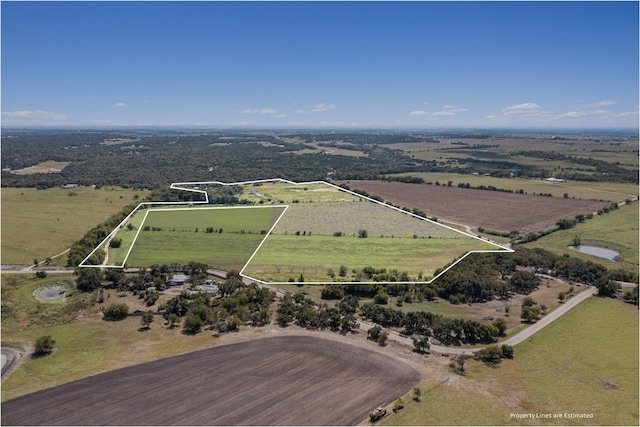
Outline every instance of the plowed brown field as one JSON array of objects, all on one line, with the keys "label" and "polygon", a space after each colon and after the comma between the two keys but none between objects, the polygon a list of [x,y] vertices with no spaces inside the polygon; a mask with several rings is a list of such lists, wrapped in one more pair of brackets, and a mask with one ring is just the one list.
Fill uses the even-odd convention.
[{"label": "plowed brown field", "polygon": [[576,215],[592,213],[607,205],[607,202],[528,195],[422,184],[412,184],[396,182],[368,181],[347,181],[350,188],[355,191],[359,189],[383,198],[385,201],[399,205],[422,210],[430,217],[436,217],[446,221],[495,230],[506,231],[518,230],[522,234],[547,229],[561,219],[573,219]]},{"label": "plowed brown field", "polygon": [[357,424],[367,417],[368,411],[379,404],[392,402],[418,384],[419,373],[403,362],[382,354],[339,342],[307,336],[289,336],[262,339],[212,348],[104,373],[27,395],[2,403],[2,425],[348,425]]}]

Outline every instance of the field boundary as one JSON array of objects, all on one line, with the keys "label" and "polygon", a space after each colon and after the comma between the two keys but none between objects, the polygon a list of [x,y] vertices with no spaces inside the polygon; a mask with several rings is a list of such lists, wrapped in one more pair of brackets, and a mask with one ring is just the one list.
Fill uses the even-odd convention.
[{"label": "field boundary", "polygon": [[[197,187],[203,185],[220,185],[224,186],[247,185],[270,183],[281,183],[291,185],[308,185],[321,184],[394,210],[398,212],[433,224],[474,239],[493,245],[497,249],[483,250],[472,250],[457,259],[429,281],[389,282],[396,284],[430,284],[467,257],[473,253],[515,252],[510,248],[492,241],[432,220],[361,194],[322,180],[301,182],[299,183],[280,178],[273,179],[254,180],[228,183],[217,181],[176,182],[170,185],[171,189],[193,192],[204,195],[205,200],[201,201],[175,202],[142,202],[128,214],[78,266],[92,268],[124,268],[124,267],[150,211],[158,211],[206,209],[239,209],[262,208],[284,208],[282,213],[278,217],[240,271],[240,276],[244,279],[265,285],[278,285],[287,284],[291,282],[271,282],[260,280],[245,274],[244,272],[270,235],[290,206],[286,204],[262,206],[227,206],[193,207],[193,205],[209,204],[209,198],[206,190],[201,190]],[[100,248],[108,249],[109,242],[117,233],[140,209],[148,209],[126,255],[122,265],[90,265],[85,262]],[[336,282],[324,281],[320,282],[305,282],[305,284],[383,284],[388,282]],[[164,206],[185,206],[184,208],[176,207],[161,207]]]}]

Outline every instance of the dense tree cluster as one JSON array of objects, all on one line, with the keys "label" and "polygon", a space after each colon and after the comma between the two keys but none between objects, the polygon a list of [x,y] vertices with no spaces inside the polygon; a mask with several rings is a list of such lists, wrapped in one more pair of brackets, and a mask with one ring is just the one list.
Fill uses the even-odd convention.
[{"label": "dense tree cluster", "polygon": [[184,318],[184,329],[186,333],[194,334],[200,331],[203,327],[207,326],[220,332],[236,330],[243,324],[250,324],[254,326],[264,326],[270,322],[270,304],[275,298],[275,292],[268,289],[259,287],[255,284],[245,285],[235,277],[220,286],[222,298],[212,298],[208,293],[192,293],[185,291],[165,303],[160,307],[164,312],[165,318],[171,323],[177,323],[180,318]]},{"label": "dense tree cluster", "polygon": [[[78,241],[71,246],[67,260],[67,266],[74,267],[78,265],[107,237],[120,222],[126,218],[137,205],[130,205],[125,207],[117,214],[113,215],[101,224],[91,229]],[[94,265],[98,265],[104,260],[105,254],[102,249],[98,249],[87,261],[87,264]]]},{"label": "dense tree cluster", "polygon": [[[232,182],[249,180],[258,177],[280,177],[296,181],[327,179],[330,175],[337,179],[370,179],[382,174],[410,171],[422,162],[410,158],[401,152],[374,145],[365,149],[366,157],[295,153],[309,147],[304,143],[292,143],[271,133],[184,131],[179,132],[165,131],[158,132],[140,131],[119,132],[91,131],[61,131],[3,132],[2,186],[50,188],[70,183],[101,186],[114,185],[127,187],[152,189],[166,186],[172,182],[206,181],[213,180]],[[71,163],[59,173],[20,175],[8,171],[35,165],[48,160]],[[381,140],[381,135],[368,135],[371,140]],[[122,140],[114,144],[108,141]],[[393,139],[398,142],[397,134]]]},{"label": "dense tree cluster", "polygon": [[295,322],[296,325],[311,329],[321,329],[340,330],[345,332],[349,332],[358,328],[359,324],[355,315],[358,307],[358,302],[357,298],[350,296],[345,297],[336,307],[330,307],[326,304],[318,304],[311,299],[306,297],[301,293],[292,294],[287,292],[283,297],[278,309],[276,321],[280,326],[285,327],[290,323]]},{"label": "dense tree cluster", "polygon": [[374,322],[384,327],[390,327],[403,328],[402,333],[408,335],[430,336],[447,345],[490,343],[495,341],[497,337],[504,333],[503,323],[500,328],[495,324],[484,324],[471,320],[454,319],[424,311],[403,313],[402,311],[370,303],[364,303],[360,310],[361,316]]}]

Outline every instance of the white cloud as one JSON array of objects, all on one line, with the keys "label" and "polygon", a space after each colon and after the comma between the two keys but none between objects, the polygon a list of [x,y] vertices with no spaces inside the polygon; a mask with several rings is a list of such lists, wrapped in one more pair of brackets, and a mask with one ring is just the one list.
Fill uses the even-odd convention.
[{"label": "white cloud", "polygon": [[[467,111],[467,109],[465,108],[448,108],[448,109],[440,111],[436,111],[433,115],[434,117],[439,116],[454,116],[459,113],[461,113]],[[448,106],[444,105],[446,106],[444,107],[450,107]]]},{"label": "white cloud", "polygon": [[512,105],[514,106],[504,108],[503,111],[504,114],[518,114],[529,113],[536,110],[540,109],[540,105],[533,103],[522,103],[524,104]]},{"label": "white cloud", "polygon": [[298,114],[306,114],[329,111],[328,110],[337,108],[335,104],[320,103],[313,106],[311,110],[304,110],[302,109],[296,110],[297,115]]},{"label": "white cloud", "polygon": [[53,120],[58,121],[65,120],[69,117],[67,115],[41,110],[18,110],[14,111],[1,112],[2,117],[11,119],[28,120],[36,120],[40,121],[45,120]]},{"label": "white cloud", "polygon": [[431,113],[421,110],[416,110],[418,111],[414,111],[410,112],[410,115],[417,116],[425,116],[430,114]]},{"label": "white cloud", "polygon": [[593,111],[573,111],[562,114],[557,118],[577,118],[589,116],[601,116],[611,114],[607,111],[603,110],[597,110]]},{"label": "white cloud", "polygon": [[326,111],[330,109],[334,109],[337,107],[333,104],[320,103],[320,104],[315,105],[312,110],[312,112],[321,112]]},{"label": "white cloud", "polygon": [[129,105],[125,103],[121,102],[119,102],[114,105],[116,107],[125,108],[123,107],[128,107]]},{"label": "white cloud", "polygon": [[463,112],[467,111],[467,109],[461,108],[457,108],[456,106],[450,105],[443,105],[443,110],[435,112],[432,116],[436,117],[439,116],[452,116],[457,114]]},{"label": "white cloud", "polygon": [[276,118],[282,118],[286,117],[286,114],[280,113],[282,114],[277,114],[273,116]]},{"label": "white cloud", "polygon": [[604,101],[602,101],[594,103],[586,104],[585,107],[592,108],[596,108],[606,106],[614,105],[618,103],[618,101],[608,100]]},{"label": "white cloud", "polygon": [[276,115],[280,115],[279,111],[275,109],[266,108],[264,109],[248,109],[242,110],[242,113],[247,114],[257,114]]},{"label": "white cloud", "polygon": [[618,117],[634,117],[634,115],[637,119],[640,113],[637,111],[628,111],[630,112],[625,112],[616,114],[615,116]]}]

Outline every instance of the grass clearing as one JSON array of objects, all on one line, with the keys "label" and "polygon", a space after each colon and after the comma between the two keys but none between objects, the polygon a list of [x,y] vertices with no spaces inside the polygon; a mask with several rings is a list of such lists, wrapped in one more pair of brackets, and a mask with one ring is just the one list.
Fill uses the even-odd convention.
[{"label": "grass clearing", "polygon": [[19,175],[26,175],[42,173],[59,173],[67,166],[72,163],[68,162],[46,161],[33,166],[27,167],[22,169],[11,171],[13,173]]},{"label": "grass clearing", "polygon": [[[630,269],[637,271],[639,262],[639,225],[640,219],[637,202],[630,205],[623,205],[618,209],[602,215],[596,215],[591,219],[577,225],[571,229],[558,231],[525,245],[529,247],[540,247],[559,254],[567,254],[572,257],[579,258],[592,261],[613,269],[621,268]],[[621,261],[611,261],[590,255],[574,250],[568,249],[576,235],[580,236],[581,244],[603,247],[619,251]]]},{"label": "grass clearing", "polygon": [[[384,419],[380,424],[387,425],[633,425],[638,425],[639,418],[638,405],[638,308],[616,300],[593,297],[582,303],[567,314],[526,341],[515,347],[515,359],[503,361],[497,368],[491,368],[479,362],[468,360],[466,377],[449,374],[449,380],[445,383],[431,379],[423,381],[420,386],[423,392],[422,403],[411,402],[411,393],[404,397],[405,409]],[[567,418],[523,420],[512,418],[510,413],[593,413],[593,419],[571,419]]]},{"label": "grass clearing", "polygon": [[[227,270],[234,269],[238,270],[242,268],[263,239],[272,225],[282,212],[283,207],[266,207],[258,208],[238,208],[230,209],[206,208],[150,210],[140,232],[126,264],[128,266],[147,266],[155,264],[187,263],[191,261],[203,262],[211,266]],[[206,233],[207,227],[222,231]],[[144,231],[148,226],[150,231]]]},{"label": "grass clearing", "polygon": [[[32,275],[12,274],[2,276],[1,280],[2,298],[2,318],[1,329],[3,335],[28,329],[71,323],[77,320],[79,313],[83,310],[89,309],[91,305],[92,294],[84,294],[76,292],[74,279],[72,275],[64,274],[56,274],[43,279],[37,279]],[[35,299],[34,292],[40,288],[48,287],[57,285],[67,288],[66,302],[40,302]]]},{"label": "grass clearing", "polygon": [[145,192],[126,189],[105,187],[98,190],[88,187],[80,187],[69,190],[58,188],[39,190],[32,188],[2,188],[1,194],[2,234],[2,265],[23,264],[32,264],[34,259],[42,260],[55,255],[67,249],[90,229],[119,211],[126,206],[145,196]]}]

